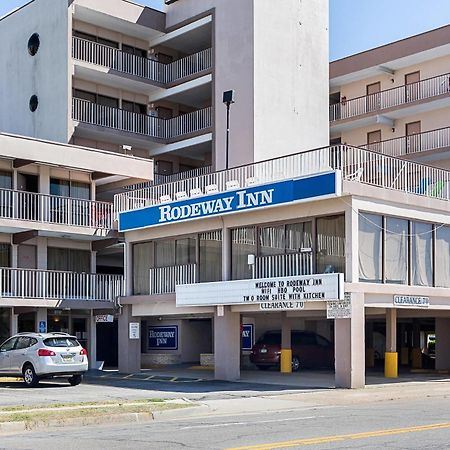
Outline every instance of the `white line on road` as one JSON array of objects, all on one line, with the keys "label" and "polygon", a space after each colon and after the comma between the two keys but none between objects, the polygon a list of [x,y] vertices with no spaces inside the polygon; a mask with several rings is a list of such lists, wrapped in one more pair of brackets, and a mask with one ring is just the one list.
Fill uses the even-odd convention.
[{"label": "white line on road", "polygon": [[327,416],[309,416],[307,417],[288,418],[282,419],[277,419],[262,421],[233,422],[216,424],[200,425],[192,426],[188,426],[180,428],[180,430],[196,429],[207,428],[211,428],[229,426],[253,425],[258,424],[273,423],[293,421],[308,420],[312,419],[323,418]]}]

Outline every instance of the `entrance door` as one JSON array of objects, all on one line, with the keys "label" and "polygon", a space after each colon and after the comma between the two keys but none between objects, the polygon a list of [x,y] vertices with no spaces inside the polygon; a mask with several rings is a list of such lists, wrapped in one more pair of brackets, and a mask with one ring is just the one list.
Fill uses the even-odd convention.
[{"label": "entrance door", "polygon": [[88,327],[87,318],[72,318],[72,322],[71,333],[75,336],[82,346],[86,349],[88,348]]},{"label": "entrance door", "polygon": [[421,124],[420,120],[415,122],[408,123],[405,125],[406,143],[406,153],[412,153],[420,151],[421,143],[421,135],[420,137],[421,129]]},{"label": "entrance door", "polygon": [[412,73],[405,75],[405,101],[410,102],[418,100],[420,97],[420,70]]},{"label": "entrance door", "polygon": [[375,130],[377,131],[368,132],[367,135],[367,148],[372,151],[381,152],[381,144],[380,144],[382,136],[381,134],[381,130]]},{"label": "entrance door", "polygon": [[366,112],[369,112],[381,109],[381,82],[376,82],[366,86]]},{"label": "entrance door", "polygon": [[96,329],[97,337],[96,352],[98,361],[104,361],[104,367],[118,367],[118,321],[116,320],[111,323],[96,323]]},{"label": "entrance door", "polygon": [[19,173],[17,176],[18,190],[26,193],[19,196],[17,200],[17,207],[18,217],[25,220],[39,220],[39,202],[38,198],[35,194],[39,192],[39,179],[38,175],[24,174]]}]

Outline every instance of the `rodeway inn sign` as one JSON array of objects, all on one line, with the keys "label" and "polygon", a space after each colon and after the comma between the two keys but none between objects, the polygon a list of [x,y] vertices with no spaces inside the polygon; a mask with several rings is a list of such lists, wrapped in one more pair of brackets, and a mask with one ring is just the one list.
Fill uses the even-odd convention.
[{"label": "rodeway inn sign", "polygon": [[197,219],[273,206],[315,198],[340,195],[340,172],[327,172],[310,176],[268,184],[218,193],[213,195],[193,198],[161,205],[152,206],[119,214],[119,231],[123,232],[172,223]]}]

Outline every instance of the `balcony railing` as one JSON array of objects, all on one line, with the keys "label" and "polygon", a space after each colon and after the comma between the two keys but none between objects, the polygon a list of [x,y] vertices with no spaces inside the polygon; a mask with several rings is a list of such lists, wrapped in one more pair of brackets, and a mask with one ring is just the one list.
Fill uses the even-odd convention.
[{"label": "balcony railing", "polygon": [[359,146],[361,148],[391,156],[398,157],[425,151],[441,149],[450,147],[450,127],[448,127],[407,136],[404,136],[397,138]]},{"label": "balcony railing", "polygon": [[116,71],[135,76],[162,84],[168,84],[176,81],[196,74],[209,69],[212,67],[212,48],[207,49],[168,64],[164,64],[154,60],[130,54],[111,47],[77,37],[72,37],[72,55],[74,59],[109,68]]},{"label": "balcony railing", "polygon": [[308,252],[291,254],[286,254],[263,256],[257,256],[255,259],[255,263],[254,278],[266,278],[290,276],[307,275],[313,274],[313,253],[309,250]]},{"label": "balcony railing", "polygon": [[196,177],[119,194],[114,199],[116,213],[159,204],[163,201],[176,198],[176,194],[181,192],[190,194],[193,189],[196,196],[207,193],[206,187],[213,187],[215,192],[226,192],[228,182],[233,182],[233,186],[245,186],[279,181],[309,175],[323,171],[341,170],[343,179],[379,187],[450,201],[450,171],[421,164],[346,145],[336,145],[251,164]]},{"label": "balcony railing", "polygon": [[102,301],[109,302],[115,302],[117,298],[124,295],[124,280],[122,275],[111,275],[54,271],[26,269],[6,268],[0,268],[0,297],[7,298],[41,299],[60,300]]},{"label": "balcony railing", "polygon": [[154,268],[150,269],[150,295],[154,295],[175,293],[175,285],[198,283],[197,270],[197,264],[188,264],[186,265],[172,266],[168,267]]},{"label": "balcony railing", "polygon": [[0,218],[6,219],[32,221],[53,224],[93,228],[98,229],[111,230],[113,227],[112,203],[94,201],[58,196],[4,189],[0,189]]},{"label": "balcony railing", "polygon": [[147,115],[130,112],[121,109],[100,105],[92,102],[77,98],[73,98],[72,109],[72,116],[73,120],[81,122],[146,136],[157,139],[166,140],[179,137],[187,134],[203,130],[211,127],[211,109],[210,107],[179,116],[171,119],[163,119]]},{"label": "balcony railing", "polygon": [[342,101],[341,102],[330,106],[330,122],[351,118],[370,113],[380,113],[386,109],[403,105],[417,101],[431,98],[445,94],[450,94],[450,75],[448,73],[417,82],[382,91],[372,94]]}]

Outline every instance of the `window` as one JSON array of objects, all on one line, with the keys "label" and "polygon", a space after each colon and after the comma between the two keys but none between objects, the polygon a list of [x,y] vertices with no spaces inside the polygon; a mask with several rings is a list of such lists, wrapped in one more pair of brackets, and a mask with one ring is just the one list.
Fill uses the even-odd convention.
[{"label": "window", "polygon": [[1,244],[0,242],[0,267],[9,267],[10,265],[10,245],[8,244]]},{"label": "window", "polygon": [[[20,336],[22,337],[19,337],[17,343],[15,347],[15,350],[26,349],[30,347],[36,343],[37,342],[35,339],[28,337],[24,336]],[[34,344],[33,342],[34,340]]]},{"label": "window", "polygon": [[94,103],[96,103],[96,94],[90,92],[77,89],[74,89],[73,92],[73,97],[84,100]]},{"label": "window", "polygon": [[433,227],[431,224],[418,222],[412,222],[412,238],[411,242],[412,246],[412,278],[411,282],[413,285],[424,286],[433,286]]},{"label": "window", "polygon": [[76,37],[90,41],[99,43],[99,44],[118,49],[120,47],[119,46],[118,42],[117,42],[107,39],[90,34],[75,30],[73,30],[73,36]]},{"label": "window", "polygon": [[13,350],[17,341],[18,338],[12,338],[7,341],[0,347],[0,351],[5,352]]},{"label": "window", "polygon": [[312,222],[304,222],[286,225],[286,253],[294,253],[304,251],[312,248]]},{"label": "window", "polygon": [[4,171],[0,171],[0,189],[12,189],[12,174],[9,172]]},{"label": "window", "polygon": [[129,112],[146,115],[147,113],[147,109],[146,105],[123,100],[122,103],[122,109]]},{"label": "window", "polygon": [[193,238],[182,239],[176,240],[176,248],[175,246],[176,254],[176,265],[183,265],[194,264],[196,261],[196,240]]},{"label": "window", "polygon": [[383,217],[381,216],[369,214],[359,214],[359,275],[360,281],[373,282],[382,282],[382,249],[383,243],[382,239]]},{"label": "window", "polygon": [[48,338],[43,341],[46,346],[54,348],[72,347],[76,347],[80,346],[79,342],[75,339],[74,338],[60,337],[54,338]]},{"label": "window", "polygon": [[436,231],[436,260],[435,258],[436,263],[435,268],[436,272],[435,277],[435,285],[438,287],[443,287],[450,288],[450,226],[446,226],[438,225]]},{"label": "window", "polygon": [[257,251],[256,238],[256,227],[244,227],[242,228],[231,230],[232,249],[231,250],[232,255],[231,262],[232,279],[248,279],[252,278],[252,268],[248,264],[248,255],[256,255]]},{"label": "window", "polygon": [[285,242],[285,225],[276,226],[261,228],[259,231],[259,239],[260,247],[259,256],[267,256],[271,255],[284,254],[286,245]]},{"label": "window", "polygon": [[30,98],[29,103],[29,108],[31,112],[35,112],[37,110],[39,103],[38,98],[36,95],[32,95]]},{"label": "window", "polygon": [[90,200],[90,184],[88,183],[50,178],[50,193],[51,195],[83,199]]},{"label": "window", "polygon": [[131,46],[124,44],[122,44],[122,51],[125,53],[136,56],[140,57],[147,58],[147,52],[146,50]]},{"label": "window", "polygon": [[73,89],[73,97],[76,98],[94,103],[107,107],[118,108],[119,106],[119,99],[94,93],[87,91],[77,89]]},{"label": "window", "polygon": [[87,250],[83,250],[64,248],[57,248],[49,247],[47,251],[48,259],[48,270],[67,271],[82,273],[90,273],[91,269],[91,252]]},{"label": "window", "polygon": [[334,273],[345,272],[345,220],[344,216],[319,218],[316,223],[317,243],[317,273]]},{"label": "window", "polygon": [[137,243],[133,245],[133,295],[144,295],[149,294],[149,272],[150,268],[154,267],[153,250],[153,242]]},{"label": "window", "polygon": [[40,45],[40,38],[38,33],[33,33],[35,34],[32,34],[28,41],[28,51],[31,56],[35,56],[37,53],[39,49]]},{"label": "window", "polygon": [[200,282],[207,282],[220,281],[222,278],[222,230],[217,231],[202,233],[199,236],[199,272]]},{"label": "window", "polygon": [[408,284],[408,221],[403,219],[393,218],[388,217],[386,220],[385,245],[385,279],[386,283],[404,284]]}]

